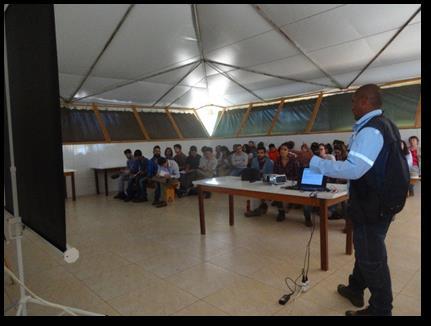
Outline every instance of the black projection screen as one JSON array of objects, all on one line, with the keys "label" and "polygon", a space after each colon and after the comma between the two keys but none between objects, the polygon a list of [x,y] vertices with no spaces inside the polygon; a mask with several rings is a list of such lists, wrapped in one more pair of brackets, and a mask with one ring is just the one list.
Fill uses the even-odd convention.
[{"label": "black projection screen", "polygon": [[[33,5],[29,4],[11,4],[5,14],[9,83],[15,163],[17,174],[17,185],[20,216],[24,224],[32,229],[64,253],[66,249],[65,201],[65,185],[63,169],[61,126],[56,42],[55,31],[54,8],[52,4]],[[10,183],[5,183],[5,192],[6,208],[10,210],[13,206],[11,202],[12,197]],[[9,174],[10,164],[9,153],[4,158],[4,175]],[[5,137],[5,151],[9,140]]]}]

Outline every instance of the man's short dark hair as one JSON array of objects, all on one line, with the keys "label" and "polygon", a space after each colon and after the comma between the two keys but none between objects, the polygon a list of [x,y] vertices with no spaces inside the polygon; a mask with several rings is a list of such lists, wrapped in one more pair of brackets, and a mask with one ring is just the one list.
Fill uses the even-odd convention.
[{"label": "man's short dark hair", "polygon": [[131,154],[132,153],[131,149],[126,149],[125,151],[124,149],[124,154]]},{"label": "man's short dark hair", "polygon": [[275,148],[276,147],[275,144],[271,143],[270,145],[269,143],[269,148]]},{"label": "man's short dark hair", "polygon": [[319,151],[319,144],[317,142],[313,142],[310,147],[311,151],[314,152]]},{"label": "man's short dark hair", "polygon": [[293,141],[289,141],[287,142],[286,143],[289,150],[290,150],[294,148],[295,144]]},{"label": "man's short dark hair", "polygon": [[263,146],[259,146],[258,148],[257,146],[257,151],[261,150],[265,152],[266,152],[266,148]]},{"label": "man's short dark hair", "polygon": [[174,146],[174,150],[175,148],[179,148],[181,151],[182,147],[180,144],[175,144]]},{"label": "man's short dark hair", "polygon": [[203,150],[203,152],[209,152],[213,153],[213,151],[212,147],[205,146]]},{"label": "man's short dark hair", "polygon": [[159,149],[161,149],[159,145],[157,145],[153,147],[153,151],[158,148]]},{"label": "man's short dark hair", "polygon": [[190,151],[197,151],[197,147],[193,145],[190,147]]},{"label": "man's short dark hair", "polygon": [[142,156],[142,151],[140,150],[135,150],[134,155],[135,157]]},{"label": "man's short dark hair", "polygon": [[167,161],[168,160],[164,157],[160,157],[159,159],[158,157],[158,165],[162,165],[166,163]]},{"label": "man's short dark hair", "polygon": [[409,137],[408,141],[409,139],[409,143],[411,139],[416,139],[417,141],[418,142],[419,142],[419,138],[416,136],[413,136]]}]

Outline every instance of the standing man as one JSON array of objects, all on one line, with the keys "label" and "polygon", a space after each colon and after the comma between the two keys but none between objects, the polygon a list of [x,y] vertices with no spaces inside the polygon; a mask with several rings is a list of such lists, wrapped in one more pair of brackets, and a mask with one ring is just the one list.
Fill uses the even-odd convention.
[{"label": "standing man", "polygon": [[[355,264],[347,286],[340,284],[337,289],[339,294],[348,299],[354,305],[361,308],[364,304],[364,291],[367,287],[371,293],[369,304],[365,309],[354,311],[346,311],[346,315],[351,316],[384,315],[392,315],[392,303],[393,299],[390,274],[387,259],[387,254],[384,240],[394,215],[388,212],[386,208],[387,201],[381,200],[385,195],[382,189],[394,179],[404,180],[408,174],[407,163],[400,160],[388,160],[388,155],[401,153],[399,129],[383,115],[380,88],[372,83],[361,87],[355,92],[352,98],[352,111],[356,121],[349,143],[350,151],[346,161],[335,161],[327,160],[314,156],[310,162],[310,167],[318,172],[330,177],[350,180],[348,215],[353,224],[353,239],[355,251]],[[394,164],[398,164],[399,175],[395,177],[390,175],[391,169]],[[405,193],[407,192],[408,182],[405,186]],[[397,206],[403,208],[404,202]],[[392,189],[394,193],[400,189]]]}]

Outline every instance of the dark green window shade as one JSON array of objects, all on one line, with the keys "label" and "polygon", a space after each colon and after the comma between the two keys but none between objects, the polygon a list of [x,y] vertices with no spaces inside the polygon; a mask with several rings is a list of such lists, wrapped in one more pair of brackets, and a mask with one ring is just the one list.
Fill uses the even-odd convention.
[{"label": "dark green window shade", "polygon": [[241,123],[243,116],[247,109],[235,109],[233,110],[225,111],[221,120],[213,134],[214,137],[235,137],[238,129]]},{"label": "dark green window shade", "polygon": [[186,113],[171,113],[172,116],[180,131],[184,138],[206,138],[208,137],[207,133],[202,125],[199,121],[194,114]]},{"label": "dark green window shade", "polygon": [[95,113],[91,110],[80,110],[63,108],[61,109],[62,131],[62,138],[63,142],[73,142],[96,141],[104,141],[104,137],[96,118]]},{"label": "dark green window shade", "polygon": [[399,127],[413,127],[415,123],[415,118],[417,106],[421,92],[421,83],[416,85],[412,85],[390,88],[382,90],[382,98],[384,114],[390,119]]},{"label": "dark green window shade", "polygon": [[151,139],[177,139],[178,136],[168,117],[166,113],[148,112],[139,112],[140,116],[144,126],[148,133]]},{"label": "dark green window shade", "polygon": [[266,135],[270,127],[275,114],[278,107],[278,104],[274,105],[264,107],[252,108],[249,115],[246,123],[244,127],[241,132],[241,135],[255,135],[257,136],[262,135]]},{"label": "dark green window shade", "polygon": [[320,108],[314,124],[311,131],[348,131],[352,130],[352,127],[355,122],[352,112],[352,97],[353,93],[346,93],[348,94],[343,94],[324,97],[322,100]]},{"label": "dark green window shade", "polygon": [[272,131],[273,135],[279,134],[300,133],[304,132],[314,107],[316,99],[309,100],[303,100],[291,102],[284,103],[283,109],[281,110],[276,123]]},{"label": "dark green window shade", "polygon": [[101,116],[104,122],[106,128],[110,136],[112,141],[131,140],[140,140],[144,139],[144,135],[143,135],[135,118],[132,112],[112,111],[99,110]]}]

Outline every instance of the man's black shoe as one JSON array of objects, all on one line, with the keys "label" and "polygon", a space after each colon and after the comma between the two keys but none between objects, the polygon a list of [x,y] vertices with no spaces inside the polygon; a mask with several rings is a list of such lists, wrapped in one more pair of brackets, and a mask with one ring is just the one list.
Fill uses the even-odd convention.
[{"label": "man's black shoe", "polygon": [[147,202],[148,200],[148,199],[144,197],[145,198],[135,198],[131,201],[136,202]]},{"label": "man's black shoe", "polygon": [[116,179],[121,175],[119,174],[114,174],[112,175],[111,176],[112,179]]},{"label": "man's black shoe", "polygon": [[375,316],[375,315],[371,310],[369,306],[368,305],[365,309],[354,311],[350,310],[345,312],[345,315],[348,316]]},{"label": "man's black shoe", "polygon": [[154,201],[153,200],[152,205],[154,205],[154,206],[159,204],[161,202],[159,201]]},{"label": "man's black shoe", "polygon": [[339,284],[337,289],[338,293],[349,300],[354,306],[359,307],[363,307],[364,305],[364,301],[363,294],[359,294],[356,292],[352,291],[352,289],[347,286],[340,284]]}]

